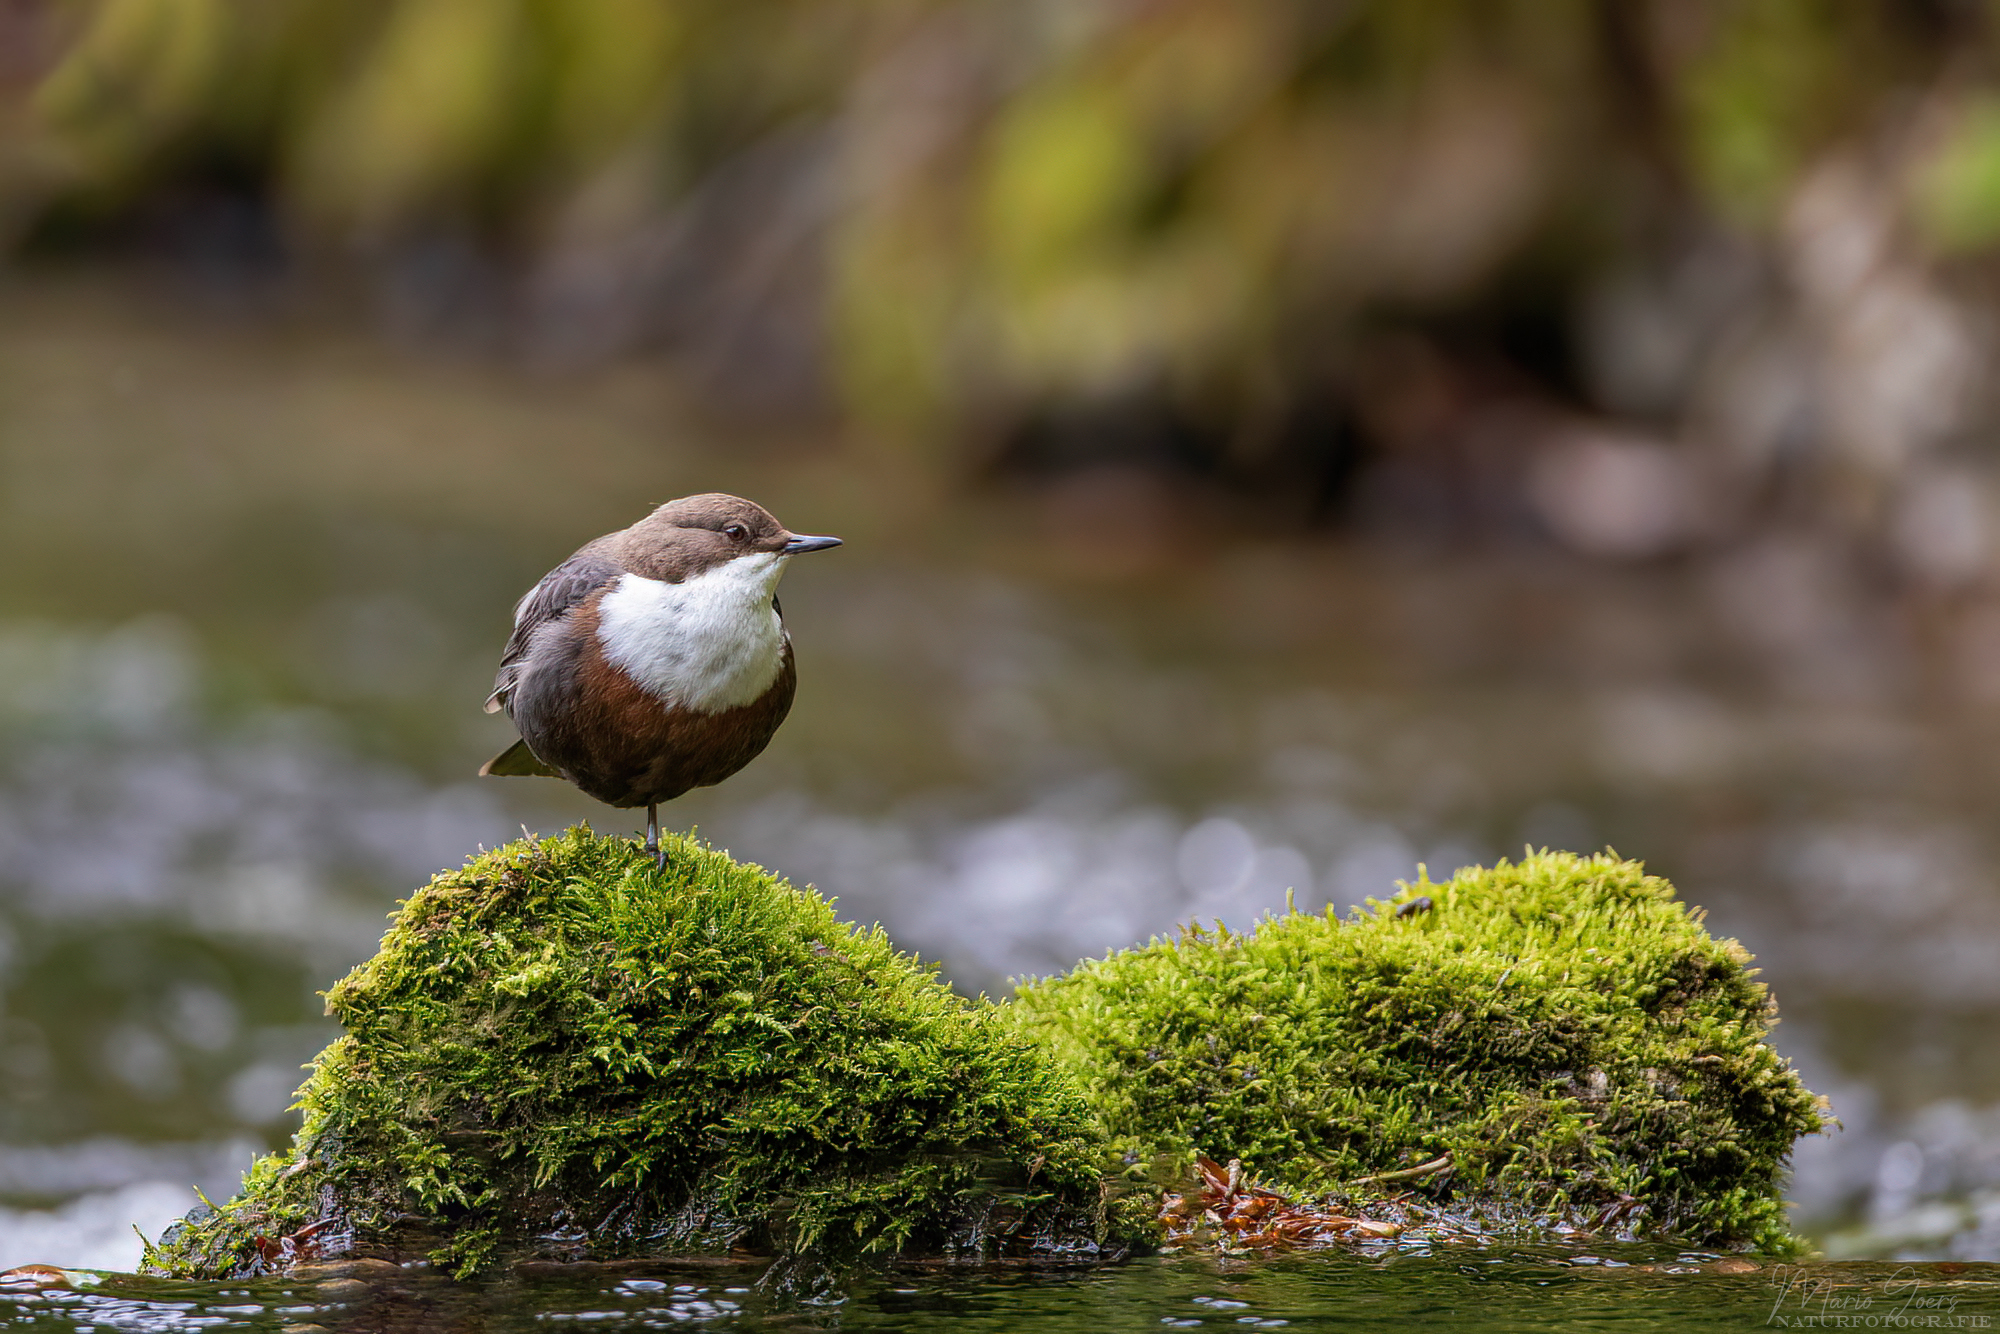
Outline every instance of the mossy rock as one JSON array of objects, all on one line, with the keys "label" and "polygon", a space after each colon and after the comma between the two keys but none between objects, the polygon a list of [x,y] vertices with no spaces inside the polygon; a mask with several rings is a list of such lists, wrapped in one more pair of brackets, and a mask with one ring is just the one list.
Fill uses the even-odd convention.
[{"label": "mossy rock", "polygon": [[1797,1137],[1822,1129],[1822,1105],[1766,1040],[1776,1009],[1737,941],[1713,939],[1667,883],[1629,860],[1546,853],[1405,887],[1398,904],[1429,898],[1431,909],[1398,914],[1382,902],[1349,918],[1287,913],[1244,935],[1193,929],[1023,987],[1013,1013],[1077,1071],[1119,1150],[1154,1175],[1182,1169],[1193,1153],[1239,1158],[1263,1181],[1298,1194],[1342,1193],[1360,1179],[1450,1157],[1451,1169],[1392,1187],[1421,1189],[1439,1203],[1519,1205],[1541,1219],[1578,1218],[1716,1245],[1793,1249],[1779,1192],[1783,1166]]},{"label": "mossy rock", "polygon": [[427,1258],[463,1273],[508,1260],[607,1260],[725,1253],[776,1256],[781,1280],[866,1255],[1103,1261],[1150,1235],[1150,1200],[1105,1173],[1123,1159],[1127,1183],[1175,1177],[1199,1154],[1242,1158],[1263,1181],[1301,1195],[1380,1193],[1380,1177],[1449,1155],[1450,1168],[1404,1183],[1448,1208],[1554,1221],[1568,1217],[1721,1245],[1791,1249],[1777,1186],[1794,1139],[1822,1127],[1820,1104],[1765,1041],[1776,1010],[1737,942],[1712,939],[1667,883],[1617,858],[1546,854],[1408,887],[1398,902],[1430,910],[1273,918],[1248,935],[1190,930],[1026,986],[1012,1007],[958,997],[881,933],[840,924],[824,900],[687,840],[669,840],[670,870],[660,873],[631,844],[577,829],[555,840],[522,840],[436,878],[403,906],[378,955],[328,993],[348,1033],[322,1054],[301,1094],[305,1123],[290,1152],[257,1163],[236,1200],[178,1223],[147,1255],[150,1271],[188,1278],[239,1278],[313,1258]]},{"label": "mossy rock", "polygon": [[880,932],[839,923],[825,899],[686,839],[667,839],[670,867],[662,873],[627,840],[596,837],[582,826],[556,839],[516,841],[436,878],[403,905],[377,954],[327,993],[347,1033],[322,1053],[300,1095],[305,1121],[290,1151],[258,1162],[235,1201],[189,1216],[148,1252],[149,1271],[188,1278],[241,1277],[309,1258],[429,1258],[462,1273],[513,1260],[603,1260],[728,1252],[836,1259],[870,1253],[1089,1260],[1116,1256],[1131,1233],[1104,1204],[1101,1134],[1073,1082],[991,1002],[961,998]]}]

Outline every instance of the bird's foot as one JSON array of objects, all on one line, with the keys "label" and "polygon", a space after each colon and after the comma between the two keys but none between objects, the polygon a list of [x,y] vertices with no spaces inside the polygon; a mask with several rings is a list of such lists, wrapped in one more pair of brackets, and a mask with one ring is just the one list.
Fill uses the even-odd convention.
[{"label": "bird's foot", "polygon": [[648,806],[645,838],[642,851],[653,859],[657,870],[664,872],[668,866],[668,857],[661,843],[656,803]]}]

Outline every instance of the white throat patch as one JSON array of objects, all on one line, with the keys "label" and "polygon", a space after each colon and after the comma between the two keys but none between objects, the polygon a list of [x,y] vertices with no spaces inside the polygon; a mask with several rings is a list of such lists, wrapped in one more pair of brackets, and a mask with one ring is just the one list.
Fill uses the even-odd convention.
[{"label": "white throat patch", "polygon": [[662,701],[705,715],[748,704],[762,696],[779,676],[786,634],[772,600],[787,558],[777,553],[757,553],[736,558],[675,584],[624,573],[601,599],[597,634],[607,659]]}]

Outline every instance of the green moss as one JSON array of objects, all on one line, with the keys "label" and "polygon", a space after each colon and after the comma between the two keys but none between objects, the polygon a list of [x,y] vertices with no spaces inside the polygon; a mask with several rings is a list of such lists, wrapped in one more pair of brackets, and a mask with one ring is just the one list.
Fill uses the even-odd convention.
[{"label": "green moss", "polygon": [[1515,1201],[1545,1212],[1595,1211],[1702,1242],[1785,1250],[1793,1244],[1778,1193],[1782,1167],[1797,1136],[1821,1129],[1820,1104],[1765,1040],[1776,1011],[1740,944],[1711,937],[1665,881],[1615,857],[1540,853],[1515,864],[1459,872],[1449,883],[1408,885],[1400,902],[1428,895],[1434,910],[1398,918],[1381,903],[1349,920],[1295,913],[1265,921],[1251,935],[1189,931],[1022,988],[1015,1015],[1084,1079],[1089,1097],[1130,1162],[1183,1166],[1193,1153],[1242,1158],[1261,1178],[1295,1193],[1335,1192],[1363,1177],[1451,1155],[1453,1169],[1419,1183],[1437,1199]]},{"label": "green moss", "polygon": [[509,1257],[598,1258],[746,1249],[791,1256],[910,1250],[980,1255],[1002,1250],[1094,1254],[1106,1231],[1099,1130],[1072,1082],[989,1001],[959,998],[879,931],[840,924],[826,901],[688,840],[669,840],[670,869],[660,873],[626,840],[598,838],[582,827],[556,839],[517,841],[436,878],[403,906],[377,955],[327,993],[347,1033],[321,1055],[300,1095],[305,1122],[290,1152],[257,1164],[236,1201],[178,1226],[147,1257],[154,1271],[190,1277],[240,1276],[300,1255],[429,1255],[463,1273]]},{"label": "green moss", "polygon": [[1102,1259],[1146,1234],[1148,1202],[1104,1175],[1121,1154],[1135,1176],[1183,1171],[1195,1153],[1242,1158],[1264,1181],[1299,1194],[1354,1191],[1370,1176],[1451,1155],[1451,1170],[1400,1183],[1447,1205],[1599,1217],[1712,1244],[1788,1246],[1777,1182],[1794,1139],[1821,1127],[1817,1102],[1765,1041],[1775,1011],[1739,944],[1712,939],[1665,882],[1615,858],[1546,854],[1407,888],[1430,912],[1276,917],[1246,936],[1190,931],[1026,987],[1012,1007],[959,998],[876,929],[844,926],[823,899],[684,839],[670,841],[671,869],[661,874],[631,844],[577,829],[557,839],[516,842],[435,879],[402,907],[378,954],[327,993],[347,1032],[321,1056],[301,1094],[305,1123],[290,1152],[257,1163],[236,1200],[194,1212],[149,1252],[151,1270],[189,1278],[240,1277],[305,1258],[426,1256],[463,1273],[515,1258],[600,1259],[741,1251],[778,1256],[780,1276],[871,1252]]}]

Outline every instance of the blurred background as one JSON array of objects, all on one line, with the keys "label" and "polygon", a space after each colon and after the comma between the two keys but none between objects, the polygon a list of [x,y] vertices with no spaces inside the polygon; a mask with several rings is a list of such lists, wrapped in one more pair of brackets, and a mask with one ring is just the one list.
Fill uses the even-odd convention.
[{"label": "blurred background", "polygon": [[1797,1154],[1798,1217],[1834,1254],[2000,1258],[2000,399],[1989,390],[2000,304],[2000,5],[1967,0],[787,0],[0,0],[0,1262],[132,1265],[139,1242],[287,1135],[298,1069],[331,1035],[316,993],[371,950],[396,899],[478,845],[584,818],[609,831],[634,823],[553,783],[471,777],[512,733],[480,712],[515,597],[577,545],[680,493],[732,489],[848,546],[796,564],[784,589],[803,681],[792,721],[749,771],[671,808],[677,824],[826,892],[976,993],[1202,919],[1356,903],[1406,877],[1547,846],[1640,856],[1758,955],[1786,1013],[1777,1039],[1845,1123]]}]

